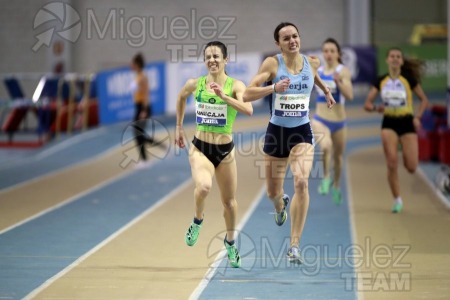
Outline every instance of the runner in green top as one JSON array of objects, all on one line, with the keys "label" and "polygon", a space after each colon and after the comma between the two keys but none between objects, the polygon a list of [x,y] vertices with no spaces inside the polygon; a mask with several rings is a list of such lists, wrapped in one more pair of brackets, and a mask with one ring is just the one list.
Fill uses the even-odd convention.
[{"label": "runner in green top", "polygon": [[[214,93],[208,92],[206,85],[207,76],[198,77],[198,84],[195,92],[196,106],[197,130],[209,132],[231,134],[234,121],[237,114],[237,110],[232,105],[228,105],[227,103]],[[232,96],[233,92],[233,86],[234,78],[228,77],[223,88],[223,92],[228,96]]]},{"label": "runner in green top", "polygon": [[224,240],[230,264],[234,267],[240,267],[241,263],[239,254],[234,241],[237,210],[237,203],[235,197],[237,185],[237,176],[234,146],[232,139],[232,127],[237,111],[251,116],[253,112],[252,104],[243,102],[243,94],[246,86],[240,81],[227,76],[225,69],[228,59],[226,46],[222,42],[215,41],[207,44],[204,50],[204,61],[209,73],[205,76],[188,80],[178,95],[177,106],[177,120],[175,138],[175,144],[181,148],[185,147],[183,124],[186,102],[189,95],[194,93],[196,100],[196,115],[197,129],[189,151],[189,160],[195,185],[194,195],[195,205],[194,219],[186,232],[185,241],[187,245],[192,246],[196,243],[202,226],[205,200],[212,186],[212,179],[215,175],[220,192],[224,209],[224,215],[227,233]]}]

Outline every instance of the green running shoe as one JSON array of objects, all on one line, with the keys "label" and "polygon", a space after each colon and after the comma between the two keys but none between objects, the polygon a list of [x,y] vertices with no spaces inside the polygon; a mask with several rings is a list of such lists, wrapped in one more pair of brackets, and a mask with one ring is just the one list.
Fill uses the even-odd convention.
[{"label": "green running shoe", "polygon": [[299,264],[303,264],[304,262],[299,249],[297,246],[292,246],[288,249],[287,256],[288,260],[293,263]]},{"label": "green running shoe", "polygon": [[284,203],[284,206],[281,212],[279,212],[279,213],[275,211],[275,216],[274,214],[275,222],[278,226],[279,226],[283,225],[287,219],[287,214],[286,209],[288,204],[290,200],[289,196],[286,194],[284,194],[282,199]]},{"label": "green running shoe", "polygon": [[230,265],[235,268],[239,268],[241,265],[241,259],[238,251],[235,244],[231,245],[230,246],[226,240],[226,236],[224,240],[224,245],[225,245],[229,261]]},{"label": "green running shoe", "polygon": [[332,182],[330,178],[323,178],[321,181],[321,182],[318,189],[318,193],[322,195],[328,195]]},{"label": "green running shoe", "polygon": [[333,202],[337,205],[340,205],[342,202],[342,197],[341,190],[339,188],[335,188],[334,185],[331,189]]},{"label": "green running shoe", "polygon": [[185,235],[185,241],[188,246],[192,246],[196,244],[200,231],[202,225],[194,224],[196,223],[192,222]]},{"label": "green running shoe", "polygon": [[393,204],[392,209],[392,213],[400,213],[402,211],[403,205],[404,204],[400,203],[397,202]]}]

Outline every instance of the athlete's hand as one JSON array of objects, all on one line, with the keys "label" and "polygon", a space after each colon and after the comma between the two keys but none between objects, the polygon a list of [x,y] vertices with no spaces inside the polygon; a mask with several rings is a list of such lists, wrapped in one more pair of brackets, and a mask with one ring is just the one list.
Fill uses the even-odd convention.
[{"label": "athlete's hand", "polygon": [[330,110],[334,105],[335,103],[336,105],[336,102],[331,92],[328,89],[328,91],[325,95],[326,100],[327,104],[327,106]]},{"label": "athlete's hand", "polygon": [[420,118],[415,116],[413,119],[413,124],[416,131],[418,133],[422,126],[421,127],[421,122]]},{"label": "athlete's hand", "polygon": [[179,146],[181,148],[185,148],[184,135],[184,131],[182,127],[182,126],[177,125],[176,127],[175,136],[175,145]]},{"label": "athlete's hand", "polygon": [[222,87],[218,84],[214,82],[213,81],[210,85],[210,87],[214,92],[214,93],[222,99],[224,98],[224,93]]},{"label": "athlete's hand", "polygon": [[139,117],[140,120],[143,120],[147,118],[147,112],[148,111],[144,110],[140,112]]},{"label": "athlete's hand", "polygon": [[375,106],[372,102],[368,101],[367,100],[364,104],[364,110],[368,112],[373,112],[375,109],[374,110]]},{"label": "athlete's hand", "polygon": [[288,78],[285,78],[275,83],[274,91],[278,93],[282,92],[285,92],[288,88],[290,83],[290,79]]},{"label": "athlete's hand", "polygon": [[383,104],[379,105],[378,106],[370,102],[366,102],[364,105],[364,109],[369,112],[374,112],[383,113],[384,111],[384,106]]}]

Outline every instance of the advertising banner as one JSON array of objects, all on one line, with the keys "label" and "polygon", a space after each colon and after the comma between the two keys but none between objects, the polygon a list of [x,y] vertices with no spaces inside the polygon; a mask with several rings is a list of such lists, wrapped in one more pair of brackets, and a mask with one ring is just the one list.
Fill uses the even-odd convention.
[{"label": "advertising banner", "polygon": [[[132,94],[133,87],[133,83],[135,76],[134,72],[128,67],[123,67],[103,71],[97,74],[97,87],[100,113],[100,124],[108,124],[125,121],[132,121],[134,113],[134,106]],[[150,99],[152,110],[154,115],[164,114],[165,110],[165,94],[166,90],[165,83],[165,62],[148,63],[145,67],[145,72],[149,81],[150,91]]]}]

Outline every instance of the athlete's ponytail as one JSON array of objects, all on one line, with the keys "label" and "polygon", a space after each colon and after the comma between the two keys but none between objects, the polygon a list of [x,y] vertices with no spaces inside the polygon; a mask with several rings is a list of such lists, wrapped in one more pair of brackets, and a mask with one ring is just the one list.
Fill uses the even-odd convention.
[{"label": "athlete's ponytail", "polygon": [[405,75],[407,75],[414,78],[417,82],[420,82],[424,71],[424,65],[423,61],[420,60],[415,58],[406,58],[403,53],[403,52],[400,48],[396,47],[393,47],[388,50],[387,55],[388,56],[391,51],[399,51],[401,54],[404,62],[402,66],[401,67],[401,73]]}]

